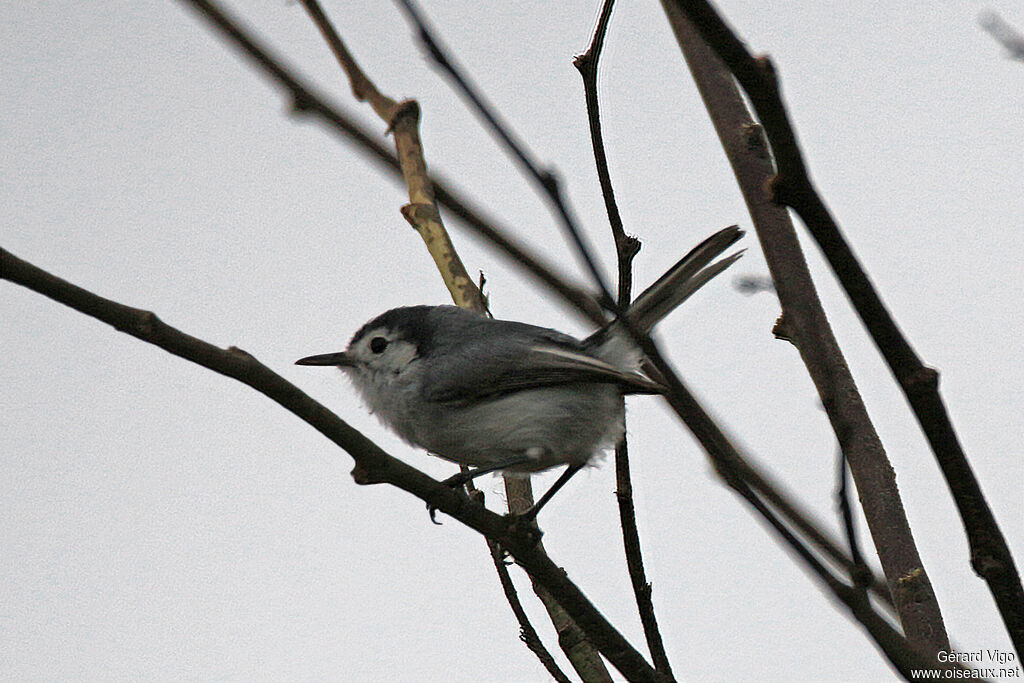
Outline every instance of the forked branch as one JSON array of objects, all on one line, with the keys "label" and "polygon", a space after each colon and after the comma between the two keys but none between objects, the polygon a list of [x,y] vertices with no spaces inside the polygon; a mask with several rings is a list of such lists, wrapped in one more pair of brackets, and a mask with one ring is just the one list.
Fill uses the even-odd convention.
[{"label": "forked branch", "polygon": [[[735,175],[755,227],[782,308],[787,338],[794,344],[816,388],[844,456],[852,470],[866,518],[905,634],[916,647],[933,654],[950,648],[938,603],[922,564],[903,508],[892,468],[821,305],[788,212],[769,198],[764,188],[775,171],[761,128],[755,124],[730,73],[673,2],[664,2],[668,18]],[[849,575],[858,586],[865,569],[853,554]]]},{"label": "forked branch", "polygon": [[388,483],[408,492],[500,545],[541,585],[554,597],[569,616],[584,629],[594,646],[630,681],[657,681],[661,677],[590,602],[561,569],[537,546],[535,535],[514,531],[507,520],[422,472],[392,457],[352,427],[246,352],[237,348],[221,349],[163,323],[155,314],[111,301],[54,276],[0,248],[0,277],[21,285],[110,325],[120,331],[157,346],[173,354],[248,385],[298,416],[352,456],[356,463],[352,477],[360,484]]},{"label": "forked branch", "polygon": [[974,571],[986,581],[1019,657],[1024,656],[1024,590],[1012,555],[963,450],[938,389],[938,371],[923,364],[892,318],[810,179],[797,139],[781,96],[777,75],[771,61],[765,57],[755,58],[707,0],[667,0],[685,14],[739,82],[749,98],[768,139],[778,169],[772,185],[775,200],[795,210],[818,245],[904,393],[932,449],[961,516],[970,548],[970,561]]}]

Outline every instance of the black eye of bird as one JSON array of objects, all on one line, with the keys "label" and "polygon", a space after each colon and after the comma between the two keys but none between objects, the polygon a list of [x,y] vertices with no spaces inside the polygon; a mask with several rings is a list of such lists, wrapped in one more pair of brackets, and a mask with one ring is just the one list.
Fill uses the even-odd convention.
[{"label": "black eye of bird", "polygon": [[386,338],[379,336],[371,338],[369,346],[371,351],[378,354],[384,351],[388,344],[388,342]]}]

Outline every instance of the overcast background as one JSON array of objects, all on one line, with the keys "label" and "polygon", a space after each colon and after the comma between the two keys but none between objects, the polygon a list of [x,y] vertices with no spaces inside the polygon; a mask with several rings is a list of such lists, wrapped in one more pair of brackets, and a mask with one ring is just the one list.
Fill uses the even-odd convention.
[{"label": "overcast background", "polygon": [[[273,680],[544,681],[547,673],[521,643],[482,539],[449,518],[434,527],[420,501],[387,486],[358,487],[350,479],[351,459],[295,417],[255,392],[7,282],[0,285],[0,455],[0,678],[7,680]],[[377,424],[334,370],[292,366],[303,355],[340,350],[363,321],[397,304],[448,302],[447,294],[418,237],[399,215],[405,190],[319,126],[288,116],[287,101],[180,3],[3,3],[0,7],[0,193],[2,245],[14,254],[105,297],[156,312],[165,322],[220,346],[239,345],[310,393],[397,456],[441,478],[455,469],[401,443]],[[924,360],[942,371],[942,390],[959,434],[1018,561],[1024,561],[1020,416],[1024,410],[1020,335],[1024,324],[1021,264],[1024,72],[975,22],[981,3],[765,3],[728,0],[718,5],[753,50],[773,55],[814,178],[894,314]],[[868,640],[710,470],[700,449],[652,397],[630,401],[630,435],[640,532],[665,642],[679,677],[695,680],[892,680],[893,674]],[[602,64],[602,102],[611,169],[627,228],[645,242],[635,267],[639,287],[647,284],[707,233],[749,219],[658,3],[617,6]],[[772,295],[744,296],[735,278],[767,273],[752,234],[746,257],[659,328],[667,352],[725,429],[837,529],[832,502],[835,441],[795,350],[769,333],[779,307]],[[613,259],[586,131],[582,90],[571,59],[587,46],[598,2],[428,2],[423,7],[456,54],[542,161],[558,167],[575,210],[607,266]],[[547,255],[579,273],[545,206],[424,59],[400,13],[387,2],[326,2],[351,51],[386,93],[420,100],[427,159]],[[1011,648],[984,583],[972,574],[959,519],[928,448],[897,389],[811,244],[807,253],[827,309],[896,470],[911,524],[954,642],[965,650]],[[611,463],[578,476],[541,516],[548,551],[635,646],[644,642],[623,563]],[[293,64],[372,126],[383,127],[352,99],[325,45],[298,3],[279,1],[232,5]],[[486,271],[494,313],[585,335],[576,318],[452,222],[455,241],[471,272]],[[512,572],[549,648],[558,646],[520,571]],[[500,479],[483,480],[491,507],[502,506]],[[1024,30],[1019,4],[993,6]]]}]

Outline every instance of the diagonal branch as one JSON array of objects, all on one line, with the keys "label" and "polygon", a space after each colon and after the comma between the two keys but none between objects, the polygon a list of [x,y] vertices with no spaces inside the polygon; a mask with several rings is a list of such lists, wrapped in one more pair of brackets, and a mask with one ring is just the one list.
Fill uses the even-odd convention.
[{"label": "diagonal branch", "polygon": [[938,389],[938,371],[923,364],[894,321],[812,183],[782,98],[775,69],[767,57],[754,58],[707,0],[670,0],[691,22],[740,83],[751,102],[763,127],[778,167],[772,186],[775,199],[796,211],[818,245],[904,393],[934,453],[962,519],[971,552],[971,566],[986,581],[1019,657],[1024,656],[1024,592],[1014,560],[957,437]]},{"label": "diagonal branch", "polygon": [[120,331],[157,346],[175,355],[246,384],[301,418],[351,455],[356,463],[352,473],[357,484],[388,483],[414,495],[500,545],[530,574],[532,580],[542,585],[587,634],[594,646],[630,681],[656,681],[660,676],[601,614],[568,577],[537,545],[534,534],[518,532],[508,524],[508,520],[488,510],[468,497],[389,455],[352,427],[243,350],[233,347],[221,349],[169,326],[152,313],[111,301],[54,276],[0,248],[0,277],[30,289],[108,324]]},{"label": "diagonal branch", "polygon": [[641,247],[640,241],[635,237],[626,234],[614,194],[603,139],[597,91],[598,64],[613,6],[615,0],[605,0],[590,44],[585,52],[574,59],[573,63],[582,76],[592,144],[599,181],[618,257],[618,302],[620,307],[627,306],[631,297],[630,292],[632,284],[631,263]]},{"label": "diagonal branch", "polygon": [[432,182],[428,174],[419,128],[420,108],[414,100],[398,102],[380,92],[362,70],[346,47],[340,36],[316,0],[300,0],[321,32],[348,77],[356,100],[368,101],[392,134],[402,175],[406,185],[410,203],[402,208],[402,214],[421,236],[456,305],[484,314],[487,310],[482,293],[468,273],[451,241],[438,209]]},{"label": "diagonal branch", "polygon": [[559,683],[569,683],[570,679],[561,670],[550,653],[546,648],[531,623],[520,601],[505,562],[503,549],[495,542],[488,540],[487,544],[495,567],[499,577],[499,581],[507,601],[520,626],[520,638],[535,655],[552,677]]},{"label": "diagonal branch", "polygon": [[[732,76],[674,4],[668,2],[663,4],[671,25],[734,172],[759,237],[783,312],[788,339],[794,343],[809,373],[854,476],[864,512],[905,633],[913,644],[931,653],[949,649],[941,612],[918,552],[900,498],[894,472],[822,308],[787,211],[772,202],[763,189],[775,170],[760,129],[753,121]],[[854,554],[850,577],[862,576],[863,570]]]},{"label": "diagonal branch", "polygon": [[837,457],[837,484],[835,496],[837,505],[841,516],[851,556],[855,564],[855,569],[849,573],[855,587],[859,589],[866,590],[871,578],[871,573],[860,548],[850,497],[848,470],[848,463],[842,448],[838,448]]}]

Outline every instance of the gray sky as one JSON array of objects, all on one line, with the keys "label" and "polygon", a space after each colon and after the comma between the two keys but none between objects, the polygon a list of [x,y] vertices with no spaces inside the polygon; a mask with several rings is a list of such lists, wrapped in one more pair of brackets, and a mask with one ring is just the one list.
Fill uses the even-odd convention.
[{"label": "gray sky", "polygon": [[[0,494],[0,678],[10,680],[283,680],[498,681],[546,680],[545,671],[520,642],[482,539],[450,519],[432,526],[420,501],[392,488],[355,486],[348,456],[261,395],[6,282],[0,288],[0,419],[4,468]],[[363,321],[394,305],[448,301],[418,238],[399,215],[404,190],[318,126],[289,116],[285,100],[177,2],[145,3],[4,3],[0,8],[2,245],[13,253],[98,294],[155,312],[168,323],[220,346],[240,345],[401,458],[441,478],[454,468],[401,443],[376,423],[336,372],[291,365],[297,357],[341,349]],[[1024,73],[975,23],[980,3],[782,3],[728,2],[718,5],[752,48],[773,55],[815,180],[901,325],[926,362],[942,370],[942,390],[963,442],[1019,563],[1024,552],[1020,456],[1022,289],[1021,269]],[[653,398],[630,401],[630,433],[640,530],[666,644],[679,675],[694,680],[890,680],[894,676],[869,642],[709,470],[701,450]],[[614,16],[600,79],[611,170],[627,227],[645,242],[635,270],[644,286],[708,233],[749,218],[657,3],[622,3]],[[732,436],[837,529],[832,506],[834,439],[794,349],[769,334],[779,308],[770,295],[744,296],[733,287],[736,276],[766,273],[754,237],[745,258],[660,327],[662,342],[681,373]],[[613,255],[590,155],[579,78],[570,60],[587,45],[597,2],[432,3],[423,8],[474,77],[543,162],[559,169],[572,204],[607,265]],[[576,268],[546,208],[422,57],[399,13],[387,2],[336,2],[326,6],[357,58],[384,91],[421,101],[427,160],[552,258]],[[928,449],[902,397],[811,244],[807,252],[827,309],[897,473],[907,512],[953,639],[963,650],[1011,649],[985,585],[972,574],[958,517]],[[620,550],[611,462],[578,476],[541,516],[547,550],[635,646],[644,644]],[[298,3],[276,2],[235,6],[292,63],[379,131],[379,124],[352,100],[325,46]],[[453,223],[455,240],[471,272],[486,271],[495,314],[584,334],[576,319]],[[558,645],[519,573],[521,594],[551,650]],[[491,508],[501,507],[499,479],[483,480]],[[1024,14],[1009,4],[994,7],[1021,29]]]}]

